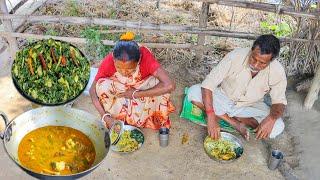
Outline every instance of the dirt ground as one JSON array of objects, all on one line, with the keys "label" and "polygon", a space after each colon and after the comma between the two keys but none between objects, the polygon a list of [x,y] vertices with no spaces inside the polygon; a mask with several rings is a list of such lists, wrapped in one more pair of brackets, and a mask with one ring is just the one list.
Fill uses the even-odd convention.
[{"label": "dirt ground", "polygon": [[288,129],[295,138],[296,139],[295,146],[300,161],[299,165],[295,170],[297,175],[302,179],[319,179],[320,175],[319,169],[320,167],[320,160],[319,155],[320,143],[318,139],[320,136],[320,123],[319,119],[320,115],[320,103],[319,98],[316,102],[312,110],[308,111],[303,110],[302,104],[306,94],[299,94],[290,90],[287,94],[289,101],[288,109],[291,119],[288,125]]},{"label": "dirt ground", "polygon": [[[161,63],[176,81],[177,89],[172,95],[172,99],[177,108],[176,112],[171,115],[172,125],[170,137],[170,145],[166,148],[160,148],[156,132],[151,130],[143,130],[146,136],[146,142],[140,150],[132,154],[122,155],[110,151],[103,163],[94,171],[82,179],[259,179],[319,179],[320,159],[318,155],[320,144],[316,139],[320,134],[320,104],[319,99],[312,110],[308,111],[303,110],[302,106],[304,94],[298,94],[289,86],[287,91],[288,105],[284,119],[286,126],[285,132],[275,140],[257,141],[252,138],[249,142],[244,143],[245,153],[238,161],[228,164],[221,164],[210,159],[205,153],[202,147],[202,143],[206,133],[205,128],[179,118],[183,96],[183,88],[194,83],[198,83],[210,69],[200,69],[216,64],[223,54],[210,54],[198,62],[194,62],[192,52],[177,50],[163,50],[155,52]],[[0,95],[1,99],[0,110],[6,113],[10,120],[26,111],[31,110],[31,104],[17,93],[11,81],[10,70],[6,61],[11,57],[6,50],[0,56]],[[146,19],[163,23],[196,24],[197,20],[188,18],[197,14],[198,3],[190,7],[193,14],[187,15],[186,6],[172,5],[170,1],[166,1],[162,6],[169,9],[159,17],[156,10],[151,12]],[[13,163],[6,154],[3,148],[0,148],[0,179],[32,179]],[[271,171],[267,169],[267,160],[270,149],[281,149],[285,154],[285,163],[280,166],[279,170]],[[233,9],[224,8],[216,14],[212,14],[213,18],[209,22],[209,26],[218,26],[229,30],[229,23],[226,23]],[[90,98],[83,95],[77,99],[73,107],[85,110],[99,117],[91,102]],[[243,14],[235,14],[236,27],[230,29],[241,28],[246,28],[250,18],[243,18],[251,15],[261,16],[254,11]],[[240,41],[226,40],[222,38],[211,37],[206,40],[216,42],[220,41],[224,44],[229,43],[231,47],[251,45],[251,41]],[[182,15],[175,19],[183,22],[171,22],[172,14],[168,13],[174,11]],[[186,133],[190,137],[187,144],[181,145],[182,135]],[[142,16],[145,12],[135,11],[133,6],[134,15],[138,17]],[[135,17],[128,16],[123,19],[130,19]],[[220,13],[224,10],[230,14]],[[151,19],[158,16],[160,19]],[[91,12],[90,8],[84,9]],[[147,2],[146,6],[150,6]],[[219,7],[211,7],[216,9]]]}]

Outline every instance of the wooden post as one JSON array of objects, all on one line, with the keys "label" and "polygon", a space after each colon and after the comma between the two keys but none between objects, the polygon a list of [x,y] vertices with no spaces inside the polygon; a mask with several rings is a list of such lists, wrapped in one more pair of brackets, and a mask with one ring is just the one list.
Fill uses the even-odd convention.
[{"label": "wooden post", "polygon": [[215,4],[227,6],[237,7],[255,10],[259,10],[268,12],[272,12],[277,13],[279,10],[279,14],[283,14],[298,17],[304,17],[319,20],[319,13],[317,13],[297,11],[293,8],[289,6],[281,6],[281,8],[277,9],[278,4],[273,4],[258,2],[239,0],[198,0],[198,2],[214,3]]},{"label": "wooden post", "polygon": [[317,70],[313,79],[312,84],[310,88],[306,98],[304,102],[304,105],[305,109],[310,110],[312,107],[314,103],[318,98],[318,94],[320,89],[320,65],[319,63]]},{"label": "wooden post", "polygon": [[[15,38],[11,36],[7,36],[6,38],[9,44],[9,49],[12,59],[10,60],[8,60],[8,65],[11,65],[9,66],[10,68],[13,61],[14,56],[15,58],[15,54],[18,49],[18,47],[17,43],[16,38]],[[4,30],[8,32],[13,32],[13,28],[11,20],[7,20],[1,19],[3,26],[4,26]],[[0,4],[1,14],[9,14],[8,12],[8,8],[7,8],[5,0],[0,0]]]},{"label": "wooden post", "polygon": [[[199,18],[199,27],[202,28],[206,28],[207,26],[208,17],[209,7],[210,4],[203,1],[201,11]],[[205,38],[206,36],[202,34],[198,34],[198,38],[197,45],[198,47],[196,53],[196,58],[197,60],[201,60],[204,51],[203,49],[205,42]]]}]

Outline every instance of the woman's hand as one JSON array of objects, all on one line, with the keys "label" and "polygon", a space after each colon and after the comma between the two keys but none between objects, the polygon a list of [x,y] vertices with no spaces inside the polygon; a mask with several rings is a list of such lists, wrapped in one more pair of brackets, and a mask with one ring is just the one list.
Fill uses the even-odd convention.
[{"label": "woman's hand", "polygon": [[114,118],[108,116],[104,116],[104,119],[103,119],[107,128],[110,129],[112,126],[115,120],[116,119],[112,119]]},{"label": "woman's hand", "polygon": [[[152,76],[159,80],[159,83],[153,87],[149,89],[140,90],[133,94],[135,99],[146,97],[151,97],[163,95],[172,92],[175,88],[175,83],[169,78],[168,73],[164,70],[160,66]],[[118,94],[121,96],[119,97],[125,97],[131,99],[132,99],[132,93],[136,90],[134,89],[128,89],[126,92]]]},{"label": "woman's hand", "polygon": [[[132,88],[131,88],[129,89],[124,92],[118,94],[117,97],[121,98],[132,99],[133,99],[133,96],[132,96],[135,90],[136,92],[136,89]],[[136,98],[135,96],[134,98]]]}]

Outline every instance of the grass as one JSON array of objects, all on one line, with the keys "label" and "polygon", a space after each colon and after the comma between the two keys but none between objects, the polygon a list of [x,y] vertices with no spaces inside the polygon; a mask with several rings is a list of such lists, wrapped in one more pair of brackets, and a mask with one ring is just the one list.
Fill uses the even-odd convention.
[{"label": "grass", "polygon": [[[91,60],[95,60],[104,58],[112,49],[112,47],[111,46],[107,46],[103,44],[102,40],[106,39],[113,40],[115,39],[115,37],[111,35],[108,34],[107,36],[102,34],[101,33],[101,28],[98,26],[94,26],[92,27],[88,27],[81,31],[81,37],[86,38],[85,51],[88,56],[89,59]],[[102,28],[105,29],[107,29],[107,27]]]}]

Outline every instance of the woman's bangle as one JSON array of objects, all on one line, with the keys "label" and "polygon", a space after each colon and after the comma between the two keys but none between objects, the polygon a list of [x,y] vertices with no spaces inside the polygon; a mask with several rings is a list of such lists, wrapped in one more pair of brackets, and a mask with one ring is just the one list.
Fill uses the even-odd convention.
[{"label": "woman's bangle", "polygon": [[135,93],[139,91],[137,88],[132,94],[132,99],[136,101],[137,100],[134,96]]},{"label": "woman's bangle", "polygon": [[110,119],[112,117],[110,113],[105,113],[102,117],[102,122],[104,122],[106,127],[109,128],[111,127],[108,127],[108,123],[105,121],[104,120],[104,119],[107,115]]},{"label": "woman's bangle", "polygon": [[109,113],[105,113],[102,117],[103,122],[104,120],[104,119],[106,116],[111,117],[111,114]]}]

